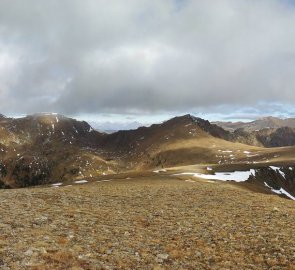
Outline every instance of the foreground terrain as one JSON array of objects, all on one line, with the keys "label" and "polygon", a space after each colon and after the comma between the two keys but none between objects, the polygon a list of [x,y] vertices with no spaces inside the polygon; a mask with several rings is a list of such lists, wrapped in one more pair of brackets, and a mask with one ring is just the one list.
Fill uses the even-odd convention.
[{"label": "foreground terrain", "polygon": [[0,214],[0,269],[183,269],[295,269],[295,209],[293,201],[274,195],[253,192],[238,183],[192,179],[162,174],[151,173],[145,176],[135,175],[130,177],[117,175],[116,179],[100,178],[84,184],[68,183],[60,187],[29,188],[9,190],[0,190],[1,205]]}]

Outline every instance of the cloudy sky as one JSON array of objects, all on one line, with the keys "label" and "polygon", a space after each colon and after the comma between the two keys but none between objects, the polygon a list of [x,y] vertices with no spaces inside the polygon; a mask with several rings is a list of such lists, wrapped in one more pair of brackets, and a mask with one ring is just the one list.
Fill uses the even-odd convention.
[{"label": "cloudy sky", "polygon": [[85,118],[91,121],[117,122],[145,122],[161,120],[174,115],[190,113],[212,119],[250,119],[265,115],[295,116],[295,1],[289,0],[123,0],[0,0],[0,112],[9,115],[18,115],[49,111]]}]

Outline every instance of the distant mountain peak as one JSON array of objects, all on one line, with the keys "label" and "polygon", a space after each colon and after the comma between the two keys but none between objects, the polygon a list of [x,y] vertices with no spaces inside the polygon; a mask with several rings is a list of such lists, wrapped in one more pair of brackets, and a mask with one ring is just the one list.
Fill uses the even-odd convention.
[{"label": "distant mountain peak", "polygon": [[250,122],[216,122],[216,124],[224,128],[224,129],[232,131],[237,130],[243,128],[244,130],[249,132],[262,130],[265,129],[275,129],[283,127],[288,127],[295,128],[295,119],[293,118],[287,118],[283,119],[278,117],[268,116],[266,116]]},{"label": "distant mountain peak", "polygon": [[186,115],[177,116],[170,119],[164,122],[164,123],[169,122],[179,122],[188,121],[198,123],[199,121],[204,122],[202,121],[207,121],[203,119],[195,116],[191,114],[184,114]]}]

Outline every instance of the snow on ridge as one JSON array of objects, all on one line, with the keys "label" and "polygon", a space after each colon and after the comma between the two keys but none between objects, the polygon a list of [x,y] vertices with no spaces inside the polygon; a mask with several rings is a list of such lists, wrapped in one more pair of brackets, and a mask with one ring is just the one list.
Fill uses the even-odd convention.
[{"label": "snow on ridge", "polygon": [[250,171],[243,171],[223,172],[217,172],[214,174],[193,173],[187,172],[176,174],[173,175],[191,175],[194,177],[210,180],[230,181],[241,182],[247,181],[251,175],[254,175],[255,177],[255,170],[253,169],[248,170]]},{"label": "snow on ridge", "polygon": [[292,200],[295,200],[295,197],[293,196],[285,190],[282,188],[281,188],[277,190],[268,185],[265,181],[264,184],[264,185],[269,188],[270,188],[272,192],[277,194],[280,195],[284,194],[285,195]]},{"label": "snow on ridge", "polygon": [[279,190],[282,194],[283,194],[290,198],[290,199],[295,200],[295,197],[290,194],[282,188]]},{"label": "snow on ridge", "polygon": [[97,183],[106,182],[110,182],[114,180],[112,179],[107,179],[103,180],[96,181]]},{"label": "snow on ridge", "polygon": [[155,173],[166,172],[166,169],[161,169],[153,171]]},{"label": "snow on ridge", "polygon": [[213,175],[204,174],[198,173],[193,176],[195,177],[199,177],[203,179],[214,180],[228,181],[232,180],[236,182],[243,182],[247,180],[248,180],[251,175],[255,175],[255,170],[251,169],[250,171],[243,171],[225,172],[217,172]]},{"label": "snow on ridge", "polygon": [[64,183],[59,182],[61,183],[55,183],[51,185],[62,185]]},{"label": "snow on ridge", "polygon": [[286,173],[282,172],[280,167],[273,166],[269,166],[272,170],[276,171],[280,171],[278,172],[284,177],[282,178],[286,178],[285,174]]},{"label": "snow on ridge", "polygon": [[89,181],[85,180],[78,180],[73,183],[77,184],[81,184],[86,183]]},{"label": "snow on ridge", "polygon": [[274,166],[269,166],[271,169],[277,171],[275,170],[280,170],[280,167]]},{"label": "snow on ridge", "polygon": [[259,156],[259,154],[247,154],[247,157],[254,157]]},{"label": "snow on ridge", "polygon": [[64,183],[55,183],[50,186],[54,187],[58,187],[62,185]]}]

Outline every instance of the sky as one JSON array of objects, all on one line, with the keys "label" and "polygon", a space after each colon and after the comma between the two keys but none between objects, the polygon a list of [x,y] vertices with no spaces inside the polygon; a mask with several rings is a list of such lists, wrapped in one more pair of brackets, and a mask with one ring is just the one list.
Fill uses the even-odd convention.
[{"label": "sky", "polygon": [[93,0],[0,0],[0,113],[11,116],[23,115],[41,112],[55,112],[111,127],[117,125],[133,126],[161,121],[173,116],[188,113],[211,120],[253,119],[268,115],[287,117],[295,117],[295,1],[287,0]]}]

